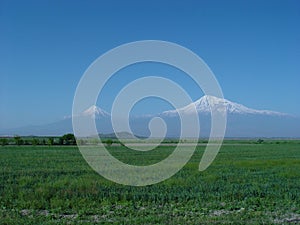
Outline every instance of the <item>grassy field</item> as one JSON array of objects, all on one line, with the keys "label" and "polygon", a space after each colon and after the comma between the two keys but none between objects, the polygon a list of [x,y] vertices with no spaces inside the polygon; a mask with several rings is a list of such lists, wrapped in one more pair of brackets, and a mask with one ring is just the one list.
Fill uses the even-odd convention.
[{"label": "grassy field", "polygon": [[[300,145],[299,141],[272,142],[260,144],[228,141],[221,150],[213,164],[204,172],[198,172],[198,165],[205,146],[199,146],[189,163],[177,174],[164,182],[155,185],[143,187],[135,187],[119,185],[104,179],[90,168],[82,157],[77,147],[59,146],[6,146],[0,147],[0,163],[1,167],[0,186],[0,224],[141,224],[291,224],[300,222]],[[110,146],[110,152],[121,160],[135,164],[145,164],[156,161],[167,156],[174,148],[170,146],[161,146],[155,150],[146,153],[138,152],[127,152],[124,146]]]}]

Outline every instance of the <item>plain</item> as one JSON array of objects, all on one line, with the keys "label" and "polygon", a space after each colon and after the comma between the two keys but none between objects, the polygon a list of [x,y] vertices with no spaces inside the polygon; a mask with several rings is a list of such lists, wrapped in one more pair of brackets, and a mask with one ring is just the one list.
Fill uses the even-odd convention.
[{"label": "plain", "polygon": [[[283,141],[270,140],[260,143],[253,141],[235,141],[226,141],[213,164],[203,172],[198,172],[198,166],[205,146],[198,146],[196,151],[189,163],[179,172],[171,178],[158,184],[142,187],[123,186],[104,179],[90,168],[81,155],[77,147],[71,146],[0,146],[0,224],[107,224],[245,224],[285,224],[296,223],[300,221],[300,141]],[[138,165],[152,164],[168,156],[175,146],[161,146],[154,150],[147,152],[130,151],[123,146],[112,145],[108,147],[113,155],[125,162]]]}]

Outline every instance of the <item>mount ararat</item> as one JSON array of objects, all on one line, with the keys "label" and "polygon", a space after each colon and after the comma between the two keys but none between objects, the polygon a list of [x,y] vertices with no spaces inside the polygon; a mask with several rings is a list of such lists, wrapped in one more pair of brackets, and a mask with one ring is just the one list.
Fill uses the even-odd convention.
[{"label": "mount ararat", "polygon": [[[269,138],[274,137],[293,138],[300,137],[300,118],[284,113],[267,110],[262,110],[252,109],[240,104],[224,99],[206,95],[196,101],[188,105],[176,110],[168,110],[155,115],[139,116],[132,116],[128,119],[133,134],[140,136],[144,136],[148,137],[150,133],[148,126],[151,119],[155,117],[159,117],[163,119],[167,126],[167,131],[166,136],[175,138],[180,136],[180,125],[179,112],[188,115],[195,112],[193,107],[195,107],[197,112],[200,124],[200,137],[208,137],[210,132],[211,110],[223,111],[226,110],[227,116],[227,124],[225,137],[238,137],[242,138],[267,137]],[[53,123],[36,126],[29,126],[12,129],[0,129],[0,135],[57,135],[61,135],[67,133],[73,133],[72,124],[72,117],[68,116],[61,120]],[[112,127],[110,113],[94,105],[75,116],[96,120],[97,132],[103,134],[114,133]]]}]

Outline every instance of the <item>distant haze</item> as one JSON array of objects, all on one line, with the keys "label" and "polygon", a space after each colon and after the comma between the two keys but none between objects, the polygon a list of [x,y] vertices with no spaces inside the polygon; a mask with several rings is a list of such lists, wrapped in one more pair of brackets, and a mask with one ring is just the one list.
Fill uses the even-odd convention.
[{"label": "distant haze", "polygon": [[[224,99],[217,98],[213,96],[204,96],[195,102],[176,110],[171,110],[151,115],[130,116],[129,120],[131,131],[134,135],[146,137],[150,135],[148,127],[149,121],[154,117],[161,117],[165,122],[167,126],[167,137],[179,137],[180,133],[180,121],[178,116],[178,112],[189,114],[192,105],[196,107],[199,118],[201,130],[200,137],[208,137],[210,132],[210,114],[211,110],[215,110],[226,109],[227,117],[227,126],[226,137],[299,137],[300,125],[300,118],[282,112],[278,112],[267,110],[262,110],[252,109],[240,104]],[[72,118],[69,116],[62,120],[53,123],[37,126],[30,126],[13,129],[4,129],[0,130],[0,135],[12,135],[16,134],[23,135],[61,135],[65,133],[73,133],[72,124]],[[114,132],[112,127],[110,114],[97,106],[93,105],[78,115],[73,115],[81,117],[87,120],[95,120],[98,129],[97,133],[106,134],[110,134]],[[98,135],[93,132],[88,135]],[[123,132],[121,129],[115,132]]]}]

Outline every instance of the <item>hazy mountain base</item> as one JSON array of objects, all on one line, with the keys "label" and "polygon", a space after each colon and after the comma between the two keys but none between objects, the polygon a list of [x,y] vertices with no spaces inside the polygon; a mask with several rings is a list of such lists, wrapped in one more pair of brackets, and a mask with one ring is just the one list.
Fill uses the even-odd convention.
[{"label": "hazy mountain base", "polygon": [[[227,118],[226,137],[293,137],[291,138],[300,137],[300,118],[288,116],[278,116],[243,114],[228,114]],[[0,129],[0,135],[37,135],[41,136],[42,135],[59,136],[68,133],[73,133],[72,121],[71,117],[51,124],[37,126],[28,126],[20,128],[10,129]],[[137,136],[147,137],[150,135],[149,124],[150,120],[154,117],[147,116],[149,117],[131,117],[129,122],[132,133]],[[166,137],[176,138],[180,137],[180,120],[178,116],[171,116],[171,117],[160,115],[164,120],[167,126],[167,130]],[[114,133],[109,116],[104,118],[95,118],[98,133],[105,134],[109,134]],[[208,137],[210,133],[210,125],[211,119],[210,114],[199,114],[200,126],[200,137]],[[191,125],[191,130],[195,125]],[[92,133],[87,135],[97,135]],[[124,130],[120,130],[119,132],[124,132]]]},{"label": "hazy mountain base", "polygon": [[[295,117],[274,116],[262,115],[255,115],[247,114],[243,115],[235,114],[228,114],[227,121],[225,137],[233,137],[242,138],[253,137],[282,138],[286,137],[295,138],[300,137],[300,119]],[[167,125],[167,137],[176,138],[180,137],[180,120],[178,116],[171,117],[162,117]],[[152,118],[136,118],[131,121],[132,131],[143,136],[149,136],[150,134],[148,127],[149,122]],[[199,114],[200,137],[209,137],[211,128],[211,118],[210,114]],[[193,125],[191,125],[191,129],[193,129]],[[187,137],[181,137],[184,138],[189,138]]]}]

